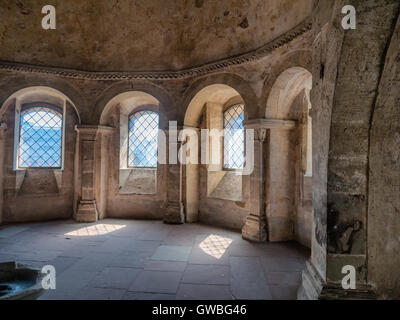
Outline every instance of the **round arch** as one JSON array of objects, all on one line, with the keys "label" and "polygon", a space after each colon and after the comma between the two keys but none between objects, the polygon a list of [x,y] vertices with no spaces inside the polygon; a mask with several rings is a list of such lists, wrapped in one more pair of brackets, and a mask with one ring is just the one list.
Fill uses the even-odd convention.
[{"label": "round arch", "polygon": [[[291,130],[270,130],[269,148],[274,151],[269,157],[270,167],[279,169],[267,171],[269,184],[266,188],[270,198],[271,207],[277,206],[278,203],[285,203],[285,209],[280,212],[279,219],[283,220],[289,227],[285,230],[279,229],[275,223],[268,226],[270,236],[273,241],[281,241],[291,239],[299,242],[306,246],[311,247],[312,221],[312,120],[309,114],[311,108],[310,93],[312,86],[312,75],[306,68],[297,65],[286,68],[276,75],[272,84],[268,84],[268,94],[262,116],[269,120],[295,121],[297,125]],[[279,217],[272,210],[266,213],[271,220]],[[277,185],[291,187],[278,189]],[[285,175],[278,174],[282,171]]]},{"label": "round arch", "polygon": [[227,85],[223,84],[212,84],[202,89],[193,97],[186,110],[184,120],[184,125],[192,127],[198,127],[201,116],[205,103],[209,102],[224,105],[231,100],[236,97],[240,96],[239,92]]},{"label": "round arch", "polygon": [[95,123],[104,124],[105,115],[108,114],[109,110],[113,108],[124,101],[130,102],[137,101],[133,104],[145,103],[147,101],[149,105],[158,105],[160,116],[160,120],[165,119],[160,122],[160,129],[166,129],[168,120],[176,120],[176,112],[173,101],[168,93],[162,88],[146,81],[136,81],[132,83],[122,82],[113,85],[107,89],[97,101],[95,108],[95,117],[93,117]]},{"label": "round arch", "polygon": [[65,100],[73,107],[76,114],[78,118],[79,124],[81,121],[80,114],[74,102],[66,95],[62,92],[58,90],[51,87],[43,86],[31,86],[19,90],[10,95],[5,101],[0,108],[0,120],[3,115],[8,107],[15,98],[21,104],[28,103],[34,101],[38,101],[58,105],[62,107]]},{"label": "round arch", "polygon": [[[183,166],[182,172],[183,180],[183,198],[187,222],[193,222],[197,221],[202,217],[207,220],[207,212],[204,218],[200,212],[200,201],[210,201],[210,206],[214,206],[216,201],[224,201],[224,205],[228,206],[232,205],[237,211],[237,206],[232,204],[237,202],[241,202],[245,203],[247,198],[246,187],[248,183],[248,177],[224,170],[222,161],[217,164],[212,164],[206,167],[199,164],[189,163]],[[208,103],[212,104],[207,113],[212,119],[212,129],[223,130],[223,123],[224,111],[230,106],[237,104],[241,104],[245,105],[246,118],[251,109],[247,108],[249,101],[255,101],[252,89],[246,84],[236,82],[239,78],[234,81],[229,77],[230,81],[223,81],[223,77],[207,77],[196,83],[188,90],[189,93],[185,102],[185,110],[183,118],[183,126],[188,130],[189,142],[196,131],[198,137],[199,137],[203,113]],[[223,225],[237,228],[241,227],[242,221],[247,214],[245,205],[240,209],[238,214],[231,217],[233,219],[226,219],[223,214],[218,215],[214,215],[214,219]],[[233,181],[232,187],[219,189],[225,181]],[[211,146],[212,152],[224,152],[219,148],[222,146],[217,144]],[[236,86],[231,86],[232,82],[235,82]],[[245,91],[245,96],[241,95]],[[256,104],[250,104],[251,107]]]},{"label": "round arch", "polygon": [[292,52],[285,56],[281,59],[279,64],[271,68],[264,82],[262,93],[260,108],[258,111],[259,118],[264,118],[266,111],[265,109],[271,92],[279,76],[287,70],[293,68],[302,68],[303,70],[307,70],[312,75],[312,52],[309,50],[297,50],[299,51]]},{"label": "round arch", "polygon": [[293,103],[300,93],[304,90],[310,92],[312,85],[312,74],[307,70],[301,67],[291,67],[282,72],[277,78],[270,91],[266,105],[265,118],[270,119],[299,120],[299,110],[292,110]]},{"label": "round arch", "polygon": [[[197,80],[185,91],[183,100],[181,104],[182,108],[181,113],[182,124],[186,122],[186,116],[189,112],[191,113],[199,107],[193,107],[193,104],[196,103],[206,96],[205,94],[210,93],[214,95],[213,99],[216,99],[218,103],[230,96],[239,95],[243,99],[245,106],[245,110],[249,119],[253,119],[257,117],[258,101],[254,90],[246,80],[237,75],[229,73],[218,73],[220,74],[209,75]],[[220,92],[214,94],[211,92],[216,92]]]}]

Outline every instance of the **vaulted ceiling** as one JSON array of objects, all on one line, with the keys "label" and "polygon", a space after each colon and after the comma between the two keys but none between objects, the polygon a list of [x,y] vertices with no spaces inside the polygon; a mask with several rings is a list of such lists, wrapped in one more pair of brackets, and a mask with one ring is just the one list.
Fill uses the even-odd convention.
[{"label": "vaulted ceiling", "polygon": [[[311,13],[311,0],[74,0],[0,0],[0,60],[94,71],[139,71],[178,70],[200,65],[251,51],[265,44],[291,29],[301,22]],[[56,7],[57,19],[57,30],[43,30],[41,26],[43,15],[41,11],[42,7],[50,3]]]}]

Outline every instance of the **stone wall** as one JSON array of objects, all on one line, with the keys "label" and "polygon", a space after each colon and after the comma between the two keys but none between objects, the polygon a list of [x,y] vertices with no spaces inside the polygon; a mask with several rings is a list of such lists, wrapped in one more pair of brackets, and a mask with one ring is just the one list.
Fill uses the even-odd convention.
[{"label": "stone wall", "polygon": [[6,107],[5,113],[3,115],[7,129],[3,147],[4,163],[2,167],[3,183],[2,181],[3,191],[2,222],[6,223],[58,219],[63,219],[71,217],[73,213],[74,185],[74,165],[75,143],[76,135],[74,127],[78,123],[78,119],[74,109],[71,105],[67,105],[65,116],[66,117],[65,130],[65,145],[62,171],[57,169],[51,170],[44,169],[42,170],[15,170],[14,155],[16,103],[14,98]]},{"label": "stone wall", "polygon": [[[400,247],[397,209],[398,189],[391,179],[396,179],[398,171],[397,148],[393,144],[396,138],[397,118],[391,112],[398,103],[397,86],[398,82],[396,56],[398,61],[398,29],[396,25],[399,18],[400,4],[396,1],[337,1],[332,5],[331,1],[314,1],[313,26],[315,37],[313,48],[313,87],[311,100],[313,107],[313,222],[312,257],[303,276],[303,284],[298,297],[335,299],[339,298],[397,298],[400,291],[398,273],[398,251]],[[353,4],[357,9],[357,30],[344,30],[341,26],[343,5]],[[346,265],[355,266],[357,289],[348,291],[343,290],[340,284],[343,277],[342,268]],[[330,14],[325,11],[332,7]]]}]

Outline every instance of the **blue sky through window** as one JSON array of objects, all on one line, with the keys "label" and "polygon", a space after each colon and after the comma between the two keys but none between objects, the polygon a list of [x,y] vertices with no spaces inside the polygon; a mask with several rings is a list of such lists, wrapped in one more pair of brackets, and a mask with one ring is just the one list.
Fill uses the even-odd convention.
[{"label": "blue sky through window", "polygon": [[244,105],[236,105],[225,111],[224,116],[224,168],[229,169],[242,169],[244,166],[244,124],[243,126],[244,118]]},{"label": "blue sky through window", "polygon": [[159,117],[157,113],[149,111],[141,111],[143,112],[138,112],[132,115],[129,121],[129,140],[128,163],[128,167],[157,167],[158,149],[158,139]]},{"label": "blue sky through window", "polygon": [[20,125],[19,158],[19,167],[34,167],[39,168],[44,167],[53,168],[57,168],[61,167],[62,133],[62,118],[61,114],[46,108],[31,108],[21,114]]}]

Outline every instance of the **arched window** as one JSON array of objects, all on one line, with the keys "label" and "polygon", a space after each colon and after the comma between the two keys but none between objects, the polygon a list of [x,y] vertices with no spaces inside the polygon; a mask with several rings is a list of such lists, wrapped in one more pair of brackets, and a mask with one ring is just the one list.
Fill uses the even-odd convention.
[{"label": "arched window", "polygon": [[58,108],[39,103],[31,106],[21,111],[19,127],[19,136],[18,155],[17,159],[19,168],[62,168],[62,152],[63,130],[63,114],[57,111]]},{"label": "arched window", "polygon": [[243,126],[244,118],[244,104],[239,104],[233,106],[224,112],[224,169],[242,169],[244,166],[244,124]]},{"label": "arched window", "polygon": [[157,167],[158,151],[158,138],[159,116],[156,112],[150,111],[140,111],[133,114],[129,117],[129,133],[128,156],[128,167],[152,168]]}]

